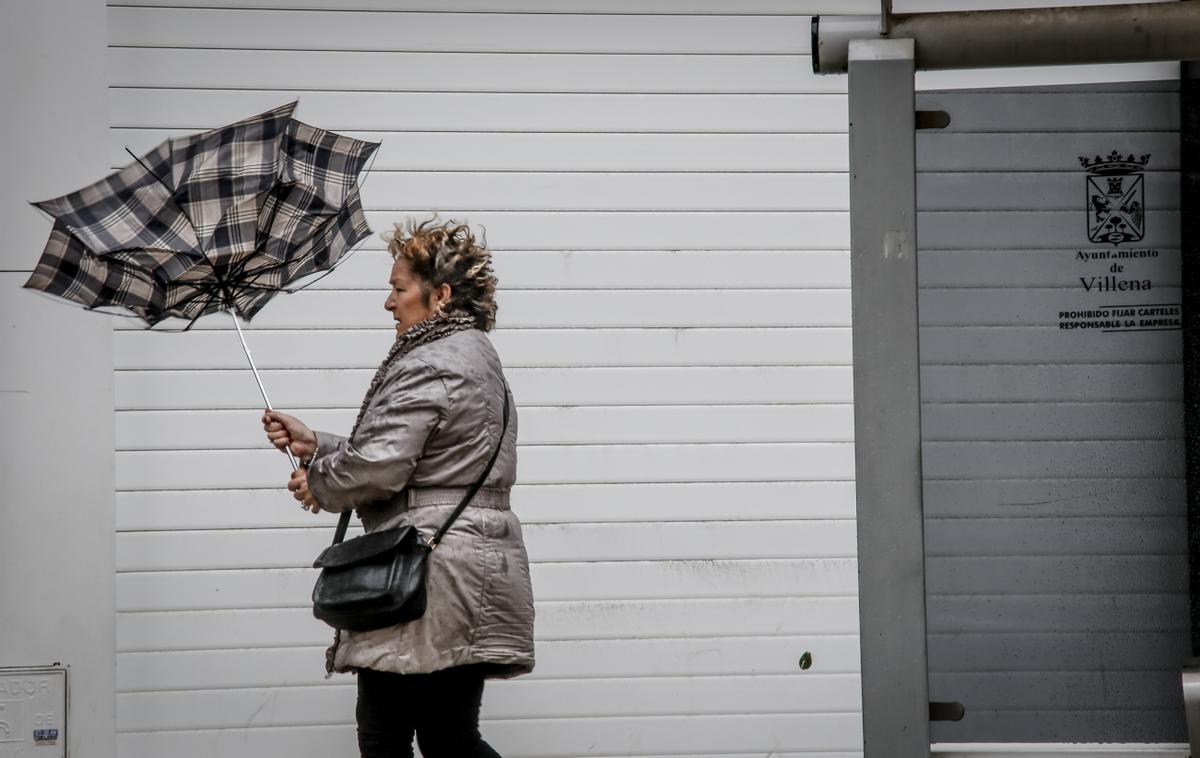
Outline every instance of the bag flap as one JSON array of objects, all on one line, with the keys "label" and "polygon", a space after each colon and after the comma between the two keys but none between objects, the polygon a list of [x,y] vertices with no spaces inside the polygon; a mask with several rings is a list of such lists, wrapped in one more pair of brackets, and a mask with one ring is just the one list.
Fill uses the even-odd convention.
[{"label": "bag flap", "polygon": [[313,564],[314,568],[334,568],[347,566],[371,560],[393,551],[407,540],[418,540],[419,536],[416,529],[411,524],[364,535],[326,548],[317,558]]}]

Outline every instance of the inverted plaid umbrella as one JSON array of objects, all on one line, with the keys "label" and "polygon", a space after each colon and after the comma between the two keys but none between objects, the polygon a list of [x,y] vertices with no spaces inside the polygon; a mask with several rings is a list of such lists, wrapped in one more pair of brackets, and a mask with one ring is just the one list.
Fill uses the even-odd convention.
[{"label": "inverted plaid umbrella", "polygon": [[[215,236],[228,211],[272,188],[279,173],[280,141],[296,105],[292,103],[219,129],[185,137],[168,139],[132,164],[91,185],[58,198],[34,203],[69,231],[74,239],[70,250],[48,245],[41,262],[54,266],[58,258],[71,259],[77,254],[105,255],[118,262],[142,267],[163,282],[174,280],[210,252],[219,257],[225,240]],[[92,303],[76,300],[86,307],[94,307]]]},{"label": "inverted plaid umbrella", "polygon": [[279,291],[294,292],[312,282],[312,275],[330,270],[370,232],[362,209],[357,176],[378,146],[306,125],[291,118],[296,103],[292,103],[219,129],[166,141],[122,170],[71,194],[34,204],[55,219],[47,245],[25,287],[49,293],[92,309],[136,315],[150,327],[180,318],[186,330],[207,313],[229,311],[266,404],[271,406],[241,330],[238,316],[248,321]]}]

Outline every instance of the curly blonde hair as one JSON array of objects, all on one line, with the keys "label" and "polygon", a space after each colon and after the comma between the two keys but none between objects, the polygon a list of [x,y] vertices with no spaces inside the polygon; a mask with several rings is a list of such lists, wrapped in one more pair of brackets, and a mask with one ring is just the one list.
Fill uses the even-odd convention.
[{"label": "curly blonde hair", "polygon": [[448,283],[452,293],[446,308],[450,311],[462,311],[475,320],[475,327],[486,332],[494,328],[497,309],[495,294],[497,282],[485,241],[477,242],[468,225],[452,221],[440,222],[436,216],[419,223],[411,219],[405,224],[394,224],[394,230],[383,235],[394,260],[404,259],[420,283],[424,299],[427,303],[433,289]]}]

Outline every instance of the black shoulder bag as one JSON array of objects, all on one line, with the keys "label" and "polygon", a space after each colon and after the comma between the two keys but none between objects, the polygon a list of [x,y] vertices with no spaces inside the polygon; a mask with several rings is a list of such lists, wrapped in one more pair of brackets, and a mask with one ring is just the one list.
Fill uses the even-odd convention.
[{"label": "black shoulder bag", "polygon": [[364,631],[387,627],[419,618],[424,614],[426,606],[426,577],[429,556],[484,483],[492,469],[503,443],[509,420],[509,405],[506,385],[502,428],[499,441],[482,475],[469,489],[453,512],[427,543],[423,542],[417,529],[410,525],[374,532],[343,542],[350,518],[349,509],[341,514],[332,544],[319,555],[313,565],[321,570],[312,593],[314,616],[337,629]]}]

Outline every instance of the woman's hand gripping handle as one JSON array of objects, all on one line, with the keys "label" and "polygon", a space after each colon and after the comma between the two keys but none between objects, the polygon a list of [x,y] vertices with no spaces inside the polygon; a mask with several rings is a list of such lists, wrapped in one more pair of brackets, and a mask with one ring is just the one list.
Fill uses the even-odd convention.
[{"label": "woman's hand gripping handle", "polygon": [[307,479],[307,468],[317,453],[317,441],[314,432],[298,419],[288,414],[268,409],[263,412],[262,423],[269,442],[281,451],[289,451],[303,464],[293,472],[287,486],[296,500],[300,501],[302,507],[318,514],[322,509],[309,489]]}]

